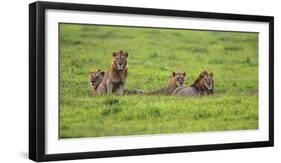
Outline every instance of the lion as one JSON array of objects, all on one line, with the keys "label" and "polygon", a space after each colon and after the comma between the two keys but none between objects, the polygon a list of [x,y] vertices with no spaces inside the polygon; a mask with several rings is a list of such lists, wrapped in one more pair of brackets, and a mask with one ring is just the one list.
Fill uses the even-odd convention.
[{"label": "lion", "polygon": [[89,73],[89,77],[90,85],[93,89],[93,93],[94,95],[99,85],[102,81],[104,77],[105,73],[105,72],[100,69],[96,71],[90,71]]},{"label": "lion", "polygon": [[202,71],[204,72],[201,72],[197,79],[195,81],[191,86],[183,88],[184,87],[180,87],[174,90],[174,91],[172,94],[172,95],[177,96],[190,96],[205,95],[209,95],[214,93],[214,85],[213,74],[212,72],[208,73],[207,71]]},{"label": "lion", "polygon": [[123,95],[124,93],[124,87],[127,79],[128,73],[128,53],[121,50],[118,52],[113,52],[112,57],[113,55],[113,58],[110,69],[107,71],[102,81],[98,87],[96,92],[98,95],[102,95],[106,94],[108,95],[112,95],[113,92],[117,92],[118,95]]},{"label": "lion", "polygon": [[185,78],[186,74],[185,72],[172,72],[172,75],[168,82],[168,86],[162,88],[146,93],[146,95],[172,95],[172,94],[176,88],[180,87],[184,87]]},{"label": "lion", "polygon": [[[93,91],[93,95],[95,95],[95,93],[97,89],[97,88],[102,81],[104,77],[105,72],[99,69],[97,72],[93,71],[91,71],[89,77],[90,83],[93,89],[94,89]],[[143,94],[143,91],[137,89],[127,90],[129,89],[124,89],[124,94],[130,95],[135,94],[139,94],[137,95]]]}]

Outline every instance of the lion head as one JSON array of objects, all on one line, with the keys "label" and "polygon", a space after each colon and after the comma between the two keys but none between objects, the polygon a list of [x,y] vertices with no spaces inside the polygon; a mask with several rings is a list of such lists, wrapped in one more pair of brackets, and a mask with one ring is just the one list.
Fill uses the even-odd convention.
[{"label": "lion head", "polygon": [[172,76],[173,81],[177,87],[182,86],[184,85],[186,73],[184,72],[174,72],[173,71]]},{"label": "lion head", "polygon": [[116,70],[122,70],[126,68],[127,64],[128,53],[121,50],[118,52],[113,52],[113,62],[114,66],[118,69]]},{"label": "lion head", "polygon": [[98,71],[90,71],[89,74],[89,78],[91,86],[95,88],[101,83],[104,77],[105,73],[105,72],[99,69]]},{"label": "lion head", "polygon": [[198,78],[195,82],[194,85],[198,85],[196,86],[199,87],[201,90],[206,92],[207,93],[213,93],[214,85],[213,74],[212,72],[208,73],[207,71],[202,71],[204,72],[201,72]]}]

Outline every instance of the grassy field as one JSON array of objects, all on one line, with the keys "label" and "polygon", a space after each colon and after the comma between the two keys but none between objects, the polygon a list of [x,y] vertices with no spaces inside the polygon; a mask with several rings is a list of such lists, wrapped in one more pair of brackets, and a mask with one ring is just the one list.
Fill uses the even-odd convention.
[{"label": "grassy field", "polygon": [[[60,24],[60,138],[67,138],[128,135],[198,132],[211,131],[258,129],[258,33],[243,33],[185,30],[142,28],[84,25]],[[88,70],[93,69],[108,69],[112,60],[112,52],[122,50],[129,52],[129,75],[125,88],[132,89],[139,89],[146,92],[166,85],[172,71],[183,71],[187,72],[186,85],[191,84],[204,69],[214,72],[215,88],[215,95],[202,97],[142,96],[92,96],[88,78]]]}]

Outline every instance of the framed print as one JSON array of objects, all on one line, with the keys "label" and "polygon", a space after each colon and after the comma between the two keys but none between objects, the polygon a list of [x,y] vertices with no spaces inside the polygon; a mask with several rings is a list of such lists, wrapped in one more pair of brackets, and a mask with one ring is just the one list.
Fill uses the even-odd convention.
[{"label": "framed print", "polygon": [[273,17],[265,16],[229,14],[127,7],[47,2],[36,2],[29,5],[29,143],[29,158],[35,161],[46,161],[139,155],[197,151],[230,149],[273,146],[274,129],[273,118],[273,66],[274,32]]}]

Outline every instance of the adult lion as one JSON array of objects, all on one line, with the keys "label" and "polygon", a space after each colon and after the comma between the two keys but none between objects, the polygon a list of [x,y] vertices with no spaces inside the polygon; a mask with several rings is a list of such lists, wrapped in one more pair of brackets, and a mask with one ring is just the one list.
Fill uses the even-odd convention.
[{"label": "adult lion", "polygon": [[93,89],[93,93],[94,95],[98,87],[102,81],[104,77],[105,73],[105,72],[99,69],[100,70],[94,71],[90,71],[89,74],[89,78],[90,84]]},{"label": "adult lion", "polygon": [[202,95],[206,95],[213,94],[214,92],[214,85],[213,74],[212,72],[208,73],[207,71],[203,71],[198,77],[192,85],[188,87],[182,88],[184,87],[180,87],[174,90],[175,91],[171,94],[173,95],[178,96],[191,96]]},{"label": "adult lion", "polygon": [[124,87],[127,79],[128,73],[128,68],[127,63],[128,53],[121,50],[118,52],[113,52],[112,57],[113,55],[113,58],[110,69],[107,71],[101,83],[98,87],[96,92],[98,95],[102,95],[105,94],[110,95],[114,92],[115,92],[119,95],[123,95],[124,93]]},{"label": "adult lion", "polygon": [[185,72],[172,72],[172,75],[168,82],[168,86],[146,93],[146,95],[171,95],[174,91],[176,88],[180,87],[184,87],[185,78],[186,74]]}]

